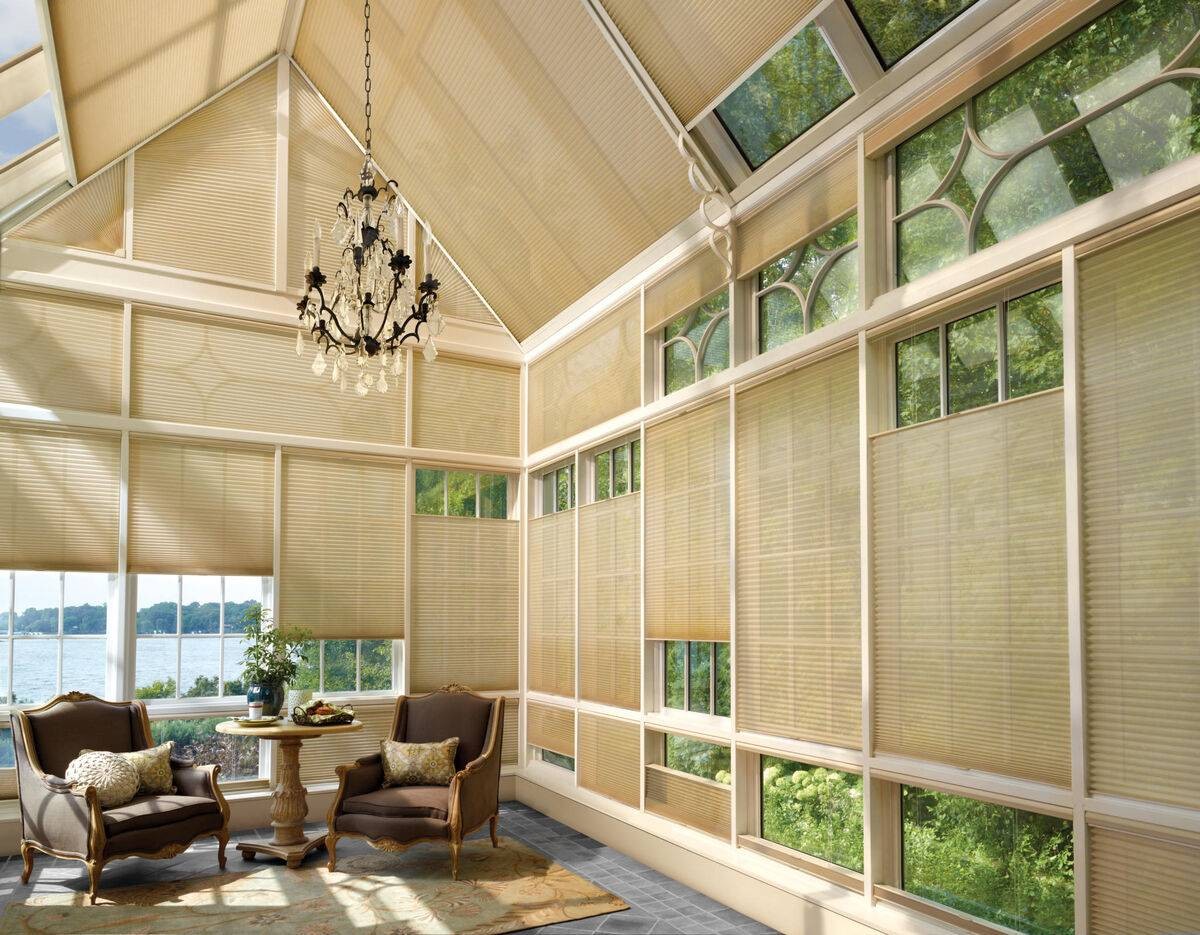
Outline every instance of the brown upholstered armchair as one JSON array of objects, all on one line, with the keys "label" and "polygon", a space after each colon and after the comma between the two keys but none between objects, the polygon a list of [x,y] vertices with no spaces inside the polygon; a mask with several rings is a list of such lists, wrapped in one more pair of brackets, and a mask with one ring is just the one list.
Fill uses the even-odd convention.
[{"label": "brown upholstered armchair", "polygon": [[176,856],[200,838],[212,835],[219,841],[219,865],[225,869],[229,808],[217,785],[218,765],[196,767],[190,760],[171,759],[176,795],[140,795],[121,807],[101,808],[95,787],[68,783],[62,778],[70,761],[84,748],[125,753],[154,746],[146,708],[143,702],[108,702],[85,693],[69,692],[38,708],[11,713],[11,724],[16,757],[22,831],[23,884],[28,884],[35,850],[53,856],[83,861],[89,870],[89,900],[95,904],[102,867],[109,861],[134,856],[163,859]]},{"label": "brown upholstered armchair", "polygon": [[339,787],[328,814],[328,870],[336,869],[336,841],[343,837],[364,837],[374,848],[399,852],[423,841],[446,841],[450,847],[452,875],[457,881],[459,856],[463,837],[489,821],[492,844],[496,846],[503,729],[504,699],[484,697],[459,686],[448,686],[433,693],[398,697],[390,738],[411,743],[437,742],[457,736],[456,773],[448,786],[418,786],[384,787],[381,754],[360,758],[353,764],[338,766]]}]

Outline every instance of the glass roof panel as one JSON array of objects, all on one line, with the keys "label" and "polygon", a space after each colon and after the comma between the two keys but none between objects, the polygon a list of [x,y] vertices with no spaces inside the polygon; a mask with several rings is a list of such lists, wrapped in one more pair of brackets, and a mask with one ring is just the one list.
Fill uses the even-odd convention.
[{"label": "glass roof panel", "polygon": [[977,0],[849,0],[849,4],[884,68],[889,68],[965,10],[974,4]]},{"label": "glass roof panel", "polygon": [[50,91],[0,119],[0,167],[56,135],[57,127]]},{"label": "glass roof panel", "polygon": [[35,0],[0,0],[0,22],[5,26],[0,32],[0,64],[33,47],[41,44],[41,33],[36,9]]}]

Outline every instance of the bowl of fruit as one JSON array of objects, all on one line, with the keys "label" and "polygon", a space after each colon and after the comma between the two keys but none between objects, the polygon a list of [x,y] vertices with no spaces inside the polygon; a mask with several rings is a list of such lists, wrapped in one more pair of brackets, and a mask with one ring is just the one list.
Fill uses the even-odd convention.
[{"label": "bowl of fruit", "polygon": [[354,719],[355,713],[352,707],[347,704],[341,704],[321,698],[314,698],[306,705],[298,705],[293,708],[292,719],[294,723],[304,726],[331,726],[351,723]]}]

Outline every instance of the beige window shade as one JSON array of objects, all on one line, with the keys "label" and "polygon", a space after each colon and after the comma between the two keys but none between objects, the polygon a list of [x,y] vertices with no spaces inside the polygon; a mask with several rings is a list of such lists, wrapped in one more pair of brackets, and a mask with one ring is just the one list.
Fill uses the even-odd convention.
[{"label": "beige window shade", "polygon": [[640,711],[641,657],[640,594],[641,555],[640,542],[640,499],[636,493],[580,507],[579,566],[580,583],[579,604],[579,646],[580,696],[590,701]]},{"label": "beige window shade", "polygon": [[638,407],[641,401],[641,301],[639,293],[544,356],[530,364],[528,374],[528,417],[529,451],[534,452]]},{"label": "beige window shade", "polygon": [[[0,400],[54,408],[79,409],[119,415],[121,408],[121,377],[123,305],[87,297],[33,291],[4,285],[0,287],[0,359]],[[87,337],[81,340],[62,340],[63,328]]]},{"label": "beige window shade", "polygon": [[1065,513],[1062,392],[1052,391],[876,436],[871,442],[874,582],[874,733],[877,750],[1062,785],[1070,783],[1069,718],[1065,581]]},{"label": "beige window shade", "polygon": [[501,761],[503,766],[515,766],[518,762],[518,753],[520,745],[519,730],[519,713],[520,707],[519,698],[507,697],[504,715],[504,741],[502,750]]},{"label": "beige window shade", "polygon": [[1113,830],[1105,827],[1090,827],[1089,832],[1088,869],[1089,931],[1094,935],[1159,935],[1200,931],[1200,838],[1147,827],[1142,833]]},{"label": "beige window shade", "polygon": [[1163,227],[1088,258],[1080,263],[1081,349],[1081,466],[1084,558],[1083,569],[1090,790],[1200,809],[1200,503],[1196,494],[1200,481],[1200,400],[1196,392],[1200,358],[1200,217],[1192,217]]},{"label": "beige window shade", "polygon": [[634,808],[640,808],[641,746],[641,726],[637,723],[580,712],[579,716],[578,756],[576,766],[578,782],[580,786]]},{"label": "beige window shade", "polygon": [[518,682],[518,522],[420,515],[412,517],[412,614],[409,652],[411,692],[431,691],[454,681],[478,690],[516,689]]},{"label": "beige window shade", "polygon": [[302,360],[295,355],[295,330],[245,321],[138,307],[134,309],[132,346],[131,414],[136,417],[288,434],[404,444],[405,401],[403,377],[386,395],[374,392],[363,399],[313,375],[310,366],[315,351],[310,348]]},{"label": "beige window shade", "polygon": [[129,571],[136,573],[271,576],[273,572],[274,449],[136,436],[130,439],[129,470]]},{"label": "beige window shade", "polygon": [[305,741],[300,751],[301,781],[305,783],[337,783],[336,766],[353,763],[356,759],[379,753],[382,741],[391,737],[395,711],[395,704],[393,699],[384,704],[354,703],[356,718],[365,724],[361,731],[323,736]]},{"label": "beige window shade", "polygon": [[[9,800],[18,798],[18,793],[17,770],[13,768],[0,769],[0,800]],[[12,743],[7,737],[3,737],[5,743]]]},{"label": "beige window shade", "polygon": [[405,634],[405,468],[402,462],[362,457],[340,457],[286,449],[283,460],[283,477],[278,616],[281,625],[310,629],[314,638],[401,639]]},{"label": "beige window shade", "polygon": [[363,155],[317,94],[293,67],[290,76],[290,90],[288,167],[287,284],[291,290],[304,290],[305,259],[312,251],[314,224],[322,227],[322,266],[332,268],[338,250],[330,234],[336,207],[347,187],[359,177],[364,159]]},{"label": "beige window shade", "polygon": [[512,456],[519,456],[520,370],[489,363],[441,355],[431,364],[425,362],[421,354],[413,354],[413,445],[422,448]]},{"label": "beige window shade", "polygon": [[93,433],[78,429],[62,430],[0,422],[0,568],[23,570],[47,570],[112,572],[117,570],[119,498],[120,436],[116,433]]},{"label": "beige window shade", "polygon": [[838,155],[790,189],[744,220],[738,220],[735,242],[737,277],[747,276],[823,227],[856,209],[858,197],[857,182],[857,154],[852,150]]},{"label": "beige window shade", "polygon": [[740,729],[855,748],[861,747],[861,699],[858,354],[850,350],[741,392],[736,397],[737,594],[737,721]]},{"label": "beige window shade", "polygon": [[531,745],[570,757],[575,757],[575,710],[563,707],[527,702],[526,715],[527,742]]},{"label": "beige window shade", "polygon": [[705,110],[779,41],[789,35],[816,4],[815,0],[698,0],[602,0],[603,5],[678,117],[686,124]]},{"label": "beige window shade", "polygon": [[648,427],[645,434],[644,477],[645,527],[645,635],[647,639],[729,641],[729,404],[723,399],[694,411]]},{"label": "beige window shade", "polygon": [[422,280],[427,272],[439,282],[438,296],[439,306],[444,315],[481,323],[496,325],[501,324],[488,306],[455,266],[443,250],[435,243],[431,242],[427,248],[421,251],[426,263],[421,273]]},{"label": "beige window shade", "polygon": [[645,806],[646,810],[723,839],[728,839],[731,832],[731,790],[729,786],[710,780],[693,776],[655,764],[645,766]]},{"label": "beige window shade", "polygon": [[273,284],[275,255],[276,71],[270,66],[135,151],[134,161],[132,256],[136,259],[269,285]]},{"label": "beige window shade", "polygon": [[125,164],[122,160],[80,185],[51,207],[11,232],[10,236],[113,254],[123,253]]},{"label": "beige window shade", "polygon": [[646,287],[644,299],[644,326],[647,333],[655,331],[720,288],[727,280],[725,267],[712,250],[706,246],[654,283]]},{"label": "beige window shade", "polygon": [[1055,0],[1043,9],[1024,18],[1016,28],[997,37],[989,46],[935,85],[932,89],[907,107],[889,114],[885,119],[867,131],[865,141],[866,155],[870,158],[878,158],[976,93],[986,88],[1057,42],[1088,23],[1106,9],[1115,5],[1113,0]]},{"label": "beige window shade", "polygon": [[529,523],[528,568],[527,675],[529,689],[571,698],[575,698],[575,512],[568,511],[532,519]]}]

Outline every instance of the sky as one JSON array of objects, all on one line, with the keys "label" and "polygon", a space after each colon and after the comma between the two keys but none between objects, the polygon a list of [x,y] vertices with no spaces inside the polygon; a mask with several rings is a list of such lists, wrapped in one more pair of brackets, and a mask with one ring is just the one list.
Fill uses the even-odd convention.
[{"label": "sky", "polygon": [[4,25],[0,33],[0,62],[5,61],[17,54],[41,43],[40,30],[34,0],[0,0],[0,24]]},{"label": "sky", "polygon": [[[48,93],[10,114],[0,118],[0,166],[52,136],[57,132],[51,99]],[[0,0],[0,63],[42,42],[34,0]]]}]

